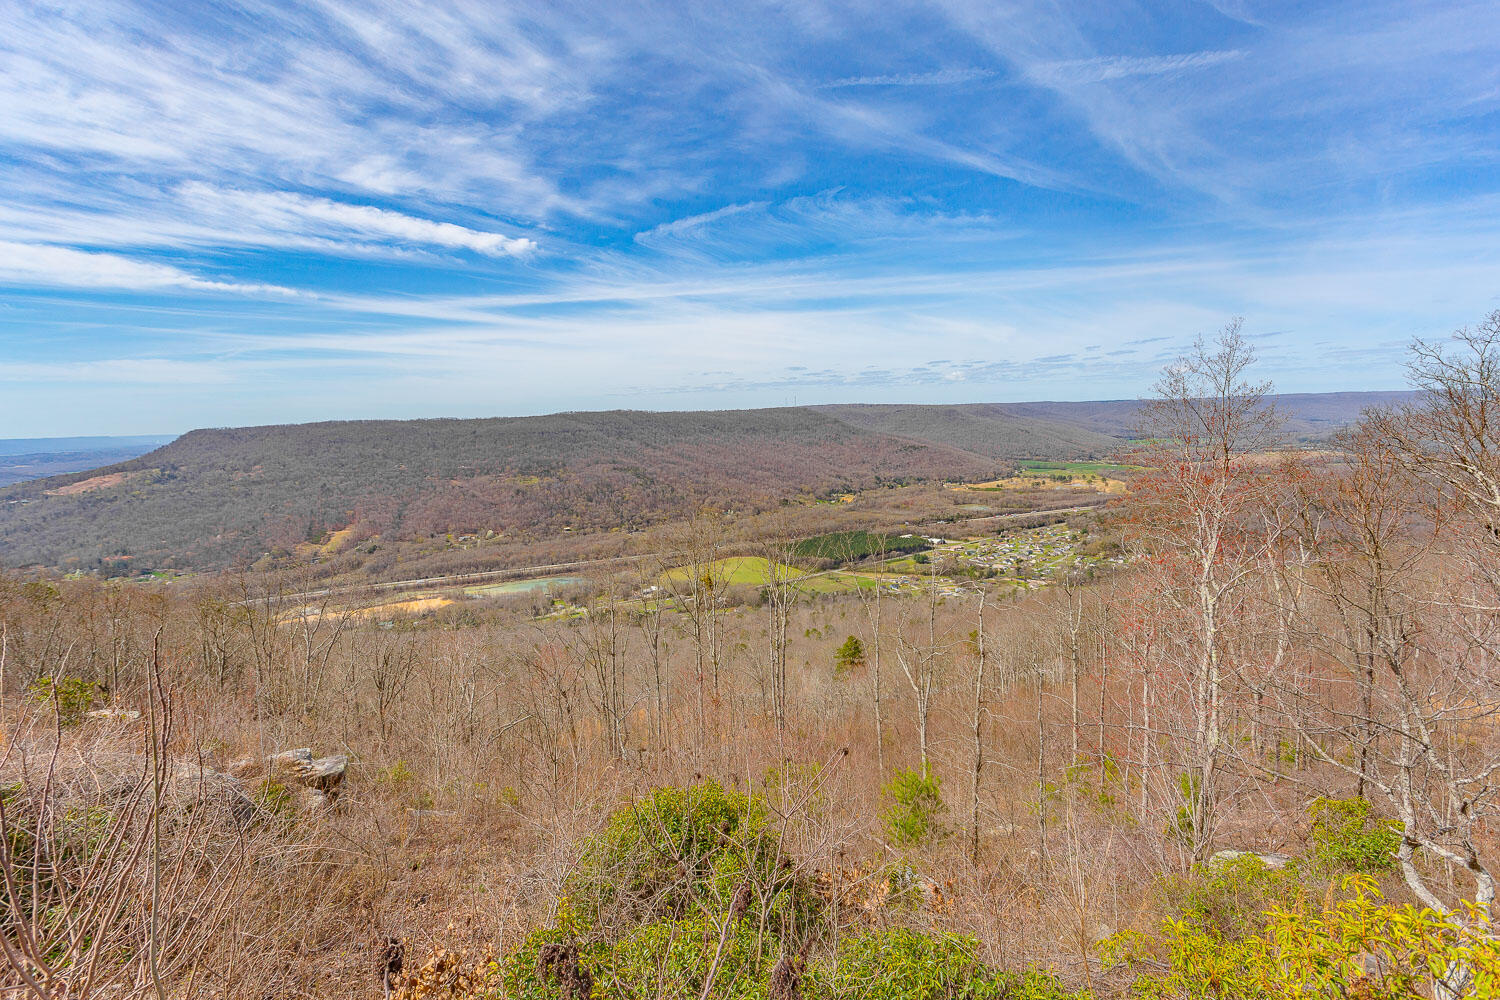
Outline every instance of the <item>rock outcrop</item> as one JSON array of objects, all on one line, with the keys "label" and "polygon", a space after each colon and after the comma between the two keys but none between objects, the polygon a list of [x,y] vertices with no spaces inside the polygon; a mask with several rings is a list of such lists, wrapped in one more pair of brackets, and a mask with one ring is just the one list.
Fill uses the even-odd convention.
[{"label": "rock outcrop", "polygon": [[315,759],[310,748],[297,748],[272,755],[267,759],[273,773],[283,775],[300,785],[299,806],[303,812],[321,813],[331,808],[338,797],[346,775],[349,761],[347,755],[331,755]]}]

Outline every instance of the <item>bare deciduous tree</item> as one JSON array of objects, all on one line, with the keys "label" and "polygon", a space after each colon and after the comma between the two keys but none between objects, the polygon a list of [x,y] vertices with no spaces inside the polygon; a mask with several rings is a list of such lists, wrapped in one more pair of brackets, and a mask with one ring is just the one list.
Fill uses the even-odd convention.
[{"label": "bare deciduous tree", "polygon": [[1218,773],[1224,758],[1225,658],[1231,630],[1245,627],[1242,589],[1259,567],[1265,536],[1250,529],[1264,499],[1265,479],[1253,456],[1275,444],[1278,421],[1266,398],[1271,386],[1245,380],[1255,357],[1236,319],[1222,330],[1212,345],[1199,340],[1190,354],[1167,368],[1156,387],[1157,397],[1144,407],[1144,424],[1150,442],[1141,461],[1150,469],[1132,485],[1133,525],[1150,550],[1162,579],[1162,594],[1178,604],[1191,631],[1180,642],[1192,720],[1190,760],[1185,789],[1194,857],[1203,861],[1210,850],[1216,820]]},{"label": "bare deciduous tree", "polygon": [[0,985],[41,1000],[90,1000],[103,997],[156,998],[195,992],[191,980],[244,887],[249,854],[244,825],[255,808],[231,786],[199,764],[172,759],[175,707],[153,666],[149,694],[149,720],[136,753],[121,755],[70,745],[57,725],[48,738],[11,740],[0,762],[6,785],[0,795],[0,948],[7,962]]}]

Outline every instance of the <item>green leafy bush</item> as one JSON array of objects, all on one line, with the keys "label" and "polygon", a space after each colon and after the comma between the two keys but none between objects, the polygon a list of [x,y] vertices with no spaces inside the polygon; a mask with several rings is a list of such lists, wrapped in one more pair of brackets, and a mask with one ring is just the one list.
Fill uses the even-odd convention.
[{"label": "green leafy bush", "polygon": [[1310,804],[1309,813],[1313,822],[1311,834],[1314,862],[1322,869],[1337,872],[1380,872],[1394,868],[1402,836],[1402,826],[1397,822],[1373,817],[1370,803],[1362,798],[1336,799],[1321,797]]},{"label": "green leafy bush", "polygon": [[758,798],[725,789],[714,780],[683,788],[662,788],[614,814],[600,834],[590,840],[565,888],[569,906],[584,927],[594,928],[605,915],[613,925],[644,923],[692,914],[718,915],[729,908],[742,887],[750,886],[774,917],[804,928],[814,922],[818,901],[802,878],[795,876],[768,822],[765,804]]},{"label": "green leafy bush", "polygon": [[[780,848],[780,840],[768,824],[766,803],[708,780],[687,788],[661,788],[612,815],[601,832],[588,841],[573,875],[567,879],[553,925],[535,932],[496,968],[502,996],[538,1000],[555,997],[559,990],[540,963],[544,948],[560,946],[575,949],[578,962],[596,985],[595,996],[690,998],[705,996],[734,1000],[766,997],[772,968],[780,955],[806,946],[823,928],[821,901]],[[795,777],[778,773],[779,782]]]},{"label": "green leafy bush", "polygon": [[404,787],[412,783],[416,776],[408,764],[404,759],[398,759],[388,768],[381,772],[380,777],[399,788]]},{"label": "green leafy bush", "polygon": [[941,797],[941,781],[927,766],[920,771],[908,770],[897,772],[885,788],[883,793],[893,801],[882,816],[886,831],[892,841],[903,846],[917,846],[946,834],[939,818],[948,810]]},{"label": "green leafy bush", "polygon": [[29,689],[31,696],[39,703],[53,706],[62,725],[73,725],[79,723],[87,712],[97,703],[99,688],[97,683],[74,677],[64,677],[56,680],[46,675],[33,681]]},{"label": "green leafy bush", "polygon": [[[1348,876],[1340,890],[1315,909],[1305,896],[1265,914],[1264,928],[1255,935],[1234,939],[1186,921],[1166,921],[1159,937],[1125,933],[1109,940],[1103,950],[1106,963],[1138,970],[1131,988],[1137,996],[1154,1000],[1258,1000],[1276,998],[1404,1000],[1441,995],[1484,998],[1500,995],[1500,943],[1483,931],[1424,909],[1386,903],[1370,874]],[[1439,992],[1439,981],[1452,982],[1454,970],[1463,970],[1470,979],[1459,991]]]},{"label": "green leafy bush", "polygon": [[951,934],[927,934],[902,927],[845,940],[831,962],[817,964],[809,970],[803,996],[811,1000],[1000,1000],[1082,1000],[1087,994],[1068,991],[1052,976],[1034,971],[1022,974],[995,971],[977,959],[977,942],[972,938]]},{"label": "green leafy bush", "polygon": [[[1037,971],[1019,973],[996,970],[977,959],[978,942],[968,936],[895,928],[845,939],[835,953],[808,963],[801,975],[800,996],[805,1000],[1088,1000],[1090,993],[1066,989],[1056,977]],[[578,946],[578,963],[587,970],[597,997],[650,997],[665,1000],[692,1000],[704,996],[726,1000],[766,1000],[773,968],[787,952],[782,942],[747,919],[730,925],[721,949],[721,923],[698,919],[647,923],[612,946],[597,943]],[[543,950],[559,940],[553,932],[538,932],[497,966],[492,996],[521,1000],[554,1000],[559,993],[538,962]]]},{"label": "green leafy bush", "polygon": [[1164,884],[1164,901],[1168,909],[1179,914],[1183,923],[1228,939],[1237,939],[1258,933],[1263,929],[1267,912],[1276,907],[1291,905],[1304,889],[1297,864],[1274,869],[1254,854],[1247,853],[1233,858],[1196,867],[1187,876],[1167,878]]},{"label": "green leafy bush", "polygon": [[643,926],[616,945],[596,977],[604,995],[615,995],[608,987],[617,983],[624,995],[660,997],[664,1000],[698,1000],[711,974],[714,982],[706,995],[720,999],[766,997],[766,983],[777,957],[779,942],[775,936],[764,933],[756,921],[732,918],[720,950],[722,924],[700,917],[689,921],[653,923]]}]

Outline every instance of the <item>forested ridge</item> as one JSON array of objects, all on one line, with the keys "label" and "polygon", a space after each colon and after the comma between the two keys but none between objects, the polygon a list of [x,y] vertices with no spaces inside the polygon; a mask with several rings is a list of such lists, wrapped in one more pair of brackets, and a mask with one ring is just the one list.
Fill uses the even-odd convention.
[{"label": "forested ridge", "polygon": [[[797,495],[824,495],[894,483],[992,478],[1023,458],[1074,459],[1107,457],[1130,435],[1135,402],[936,405],[849,405],[693,412],[604,411],[510,418],[347,421],[195,430],[146,455],[95,469],[0,488],[0,563],[92,570],[108,564],[117,568],[217,569],[247,564],[264,555],[350,527],[355,537],[410,537],[490,531],[534,540],[569,530],[632,530],[671,518],[700,503],[750,511]],[[1332,394],[1281,398],[1297,426],[1336,426],[1391,394]]]},{"label": "forested ridge", "polygon": [[0,561],[91,569],[107,559],[127,556],[157,568],[224,567],[352,525],[360,535],[414,536],[469,531],[545,534],[568,529],[630,529],[681,513],[694,502],[748,509],[800,493],[821,494],[888,483],[990,477],[1007,467],[1009,459],[1036,454],[1082,457],[1108,452],[1114,441],[1085,430],[993,415],[982,418],[990,436],[981,452],[942,439],[870,430],[814,408],[674,413],[618,411],[472,420],[354,421],[193,431],[148,455],[99,469],[27,483],[0,493]]}]

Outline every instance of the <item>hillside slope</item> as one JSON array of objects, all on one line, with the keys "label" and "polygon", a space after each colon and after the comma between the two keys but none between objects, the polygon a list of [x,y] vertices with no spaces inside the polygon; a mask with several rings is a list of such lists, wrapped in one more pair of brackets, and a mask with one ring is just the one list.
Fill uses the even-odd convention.
[{"label": "hillside slope", "polygon": [[[145,456],[99,469],[27,483],[0,493],[0,562],[86,568],[128,556],[133,566],[200,568],[229,566],[352,524],[358,535],[412,536],[487,530],[523,535],[638,526],[681,512],[697,501],[747,508],[792,494],[863,488],[880,483],[991,476],[1004,465],[996,447],[979,454],[949,444],[869,430],[808,407],[692,413],[605,412],[472,420],[362,421],[195,431]],[[1012,454],[1087,452],[1103,439],[1074,428],[1040,437],[1030,421],[1018,423]]]},{"label": "hillside slope", "polygon": [[[614,411],[468,420],[354,421],[194,431],[148,454],[104,467],[0,488],[0,565],[39,565],[66,568],[219,568],[241,564],[348,527],[347,542],[373,535],[397,538],[491,531],[522,539],[555,537],[561,532],[636,528],[680,514],[699,503],[753,510],[794,495],[856,490],[883,483],[994,478],[1019,458],[1074,459],[1107,456],[1133,433],[1134,400],[1117,402],[942,405],[843,405],[707,412]],[[1362,406],[1390,402],[1399,393],[1279,397],[1297,433],[1324,432],[1356,416]]]}]

